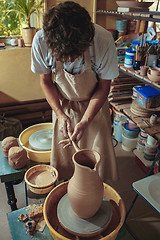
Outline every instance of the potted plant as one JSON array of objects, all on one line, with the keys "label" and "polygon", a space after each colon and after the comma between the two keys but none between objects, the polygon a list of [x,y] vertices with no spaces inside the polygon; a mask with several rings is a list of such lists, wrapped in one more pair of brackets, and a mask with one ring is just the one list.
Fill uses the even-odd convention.
[{"label": "potted plant", "polygon": [[27,25],[27,27],[25,28],[23,28],[23,37],[25,45],[26,46],[30,46],[32,45],[32,41],[35,33],[36,33],[36,29],[35,27],[31,27],[31,16],[33,13],[37,14],[43,7],[43,0],[12,0],[10,3],[10,5],[8,13],[13,11],[18,13],[20,21],[21,24],[22,19],[26,21]]}]

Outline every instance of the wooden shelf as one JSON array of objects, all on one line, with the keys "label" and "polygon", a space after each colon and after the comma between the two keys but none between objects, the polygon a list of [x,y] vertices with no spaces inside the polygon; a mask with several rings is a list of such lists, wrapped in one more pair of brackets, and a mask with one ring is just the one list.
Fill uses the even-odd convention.
[{"label": "wooden shelf", "polygon": [[146,75],[145,77],[140,75],[139,72],[140,71],[136,71],[132,68],[128,68],[124,67],[124,66],[123,64],[119,64],[119,70],[130,76],[131,76],[145,83],[150,85],[159,90],[160,90],[160,85],[156,83],[152,82],[151,83],[151,79],[150,81],[149,79]]},{"label": "wooden shelf", "polygon": [[160,22],[160,12],[156,11],[142,12],[132,12],[126,13],[118,12],[114,10],[106,11],[108,10],[98,10],[97,9],[96,14],[102,14],[109,15],[117,17],[120,17],[128,19],[142,20],[156,22]]},{"label": "wooden shelf", "polygon": [[149,161],[144,158],[144,153],[139,151],[136,149],[134,150],[133,151],[133,152],[142,162],[147,168],[151,167],[151,166],[153,162],[154,161]]},{"label": "wooden shelf", "polygon": [[143,118],[134,114],[130,111],[130,103],[122,103],[122,104],[119,102],[110,102],[111,106],[112,106],[117,110],[123,113],[129,118],[136,123],[138,127],[142,129],[148,134],[154,137],[158,140],[160,140],[160,118],[157,124],[153,126],[149,126],[144,122],[149,122],[149,118],[143,117]]}]

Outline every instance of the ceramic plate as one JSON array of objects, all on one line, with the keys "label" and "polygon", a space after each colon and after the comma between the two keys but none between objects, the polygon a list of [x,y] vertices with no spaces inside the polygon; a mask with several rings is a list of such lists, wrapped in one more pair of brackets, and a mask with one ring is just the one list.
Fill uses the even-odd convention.
[{"label": "ceramic plate", "polygon": [[43,151],[47,150],[51,150],[52,137],[53,133],[53,129],[42,129],[44,130],[40,130],[33,133],[29,138],[29,143],[32,148],[36,150]]},{"label": "ceramic plate", "polygon": [[59,202],[57,209],[57,214],[61,225],[69,232],[78,236],[86,237],[87,236],[93,236],[98,234],[104,230],[108,225],[112,217],[112,210],[111,206],[109,202],[106,198],[103,199],[102,204],[100,208],[96,214],[92,217],[87,219],[82,219],[76,216],[71,208],[68,198],[68,194],[65,194],[61,199]]}]

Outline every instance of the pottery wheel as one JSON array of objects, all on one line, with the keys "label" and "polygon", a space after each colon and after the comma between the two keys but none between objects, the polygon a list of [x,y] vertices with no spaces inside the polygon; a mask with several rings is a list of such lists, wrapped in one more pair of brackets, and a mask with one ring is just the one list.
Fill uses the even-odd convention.
[{"label": "pottery wheel", "polygon": [[36,150],[43,151],[47,150],[51,150],[52,137],[53,133],[53,129],[44,129],[42,130],[36,131],[36,132],[32,134],[29,138],[29,143],[31,147],[32,148]]},{"label": "pottery wheel", "polygon": [[69,232],[78,236],[87,237],[94,236],[102,232],[108,225],[111,219],[112,215],[112,209],[109,201],[105,198],[104,197],[100,208],[94,216],[90,218],[86,219],[82,219],[76,216],[73,211],[70,205],[67,194],[65,194],[60,200],[58,204],[57,210],[57,214],[59,221],[63,228]]}]

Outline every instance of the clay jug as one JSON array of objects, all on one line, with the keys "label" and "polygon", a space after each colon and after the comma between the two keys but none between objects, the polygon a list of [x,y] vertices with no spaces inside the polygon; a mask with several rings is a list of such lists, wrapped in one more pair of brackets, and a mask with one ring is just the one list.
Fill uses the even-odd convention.
[{"label": "clay jug", "polygon": [[100,162],[100,156],[98,152],[90,150],[85,149],[81,150],[76,148],[77,152],[73,155],[72,159],[75,166],[74,174],[73,175],[68,184],[68,198],[72,209],[75,214],[79,217],[85,219],[89,218],[95,215],[98,210],[100,207],[103,199],[104,189],[103,183],[98,173],[98,166]]}]

